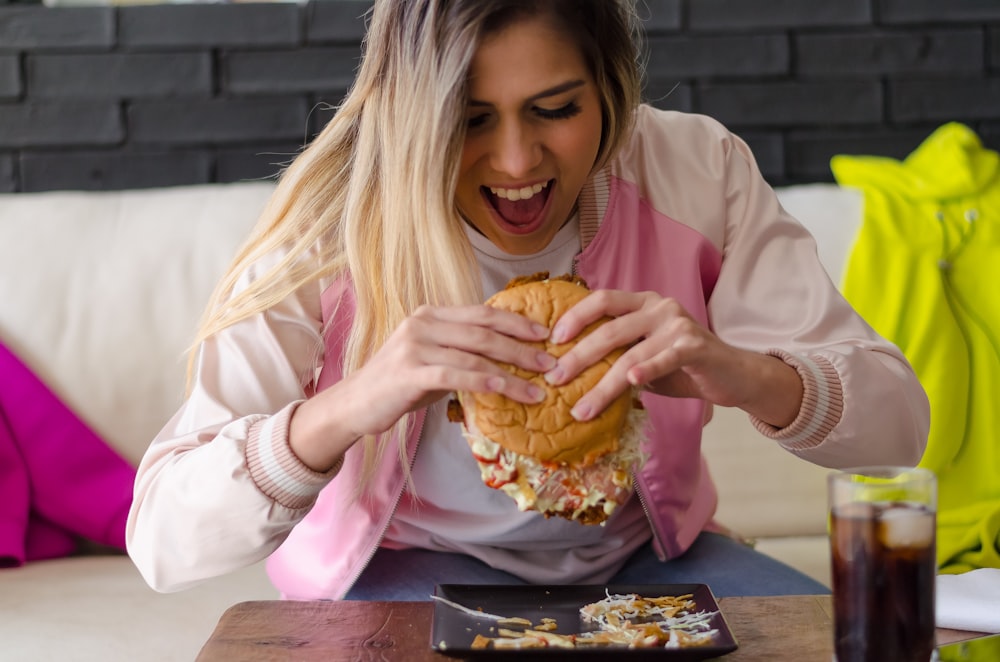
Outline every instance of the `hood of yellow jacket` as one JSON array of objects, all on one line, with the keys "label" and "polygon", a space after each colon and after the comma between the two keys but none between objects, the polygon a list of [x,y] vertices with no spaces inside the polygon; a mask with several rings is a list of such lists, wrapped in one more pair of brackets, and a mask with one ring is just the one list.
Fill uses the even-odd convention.
[{"label": "hood of yellow jacket", "polygon": [[838,155],[831,158],[831,168],[838,183],[845,186],[870,187],[892,190],[912,198],[935,199],[961,198],[976,195],[985,189],[1000,182],[1000,154],[984,147],[975,132],[964,124],[952,122],[939,127],[902,161],[886,157],[870,156]]}]

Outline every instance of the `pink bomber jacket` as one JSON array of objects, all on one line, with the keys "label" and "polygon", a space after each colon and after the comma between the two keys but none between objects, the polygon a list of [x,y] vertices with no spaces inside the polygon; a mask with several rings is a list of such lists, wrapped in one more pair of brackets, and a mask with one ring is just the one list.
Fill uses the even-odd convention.
[{"label": "pink bomber jacket", "polygon": [[[729,344],[774,355],[798,370],[806,389],[798,419],[782,430],[754,420],[761,433],[806,460],[828,467],[881,463],[915,464],[922,454],[930,423],[926,395],[900,350],[874,333],[842,298],[820,264],[812,236],[783,210],[743,142],[708,117],[640,107],[634,135],[615,160],[591,179],[580,198],[581,249],[574,266],[591,287],[655,292],[675,299]],[[349,282],[340,280],[301,290],[267,314],[236,325],[202,347],[194,392],[149,448],[141,464],[127,532],[129,552],[147,581],[158,590],[177,590],[268,556],[268,573],[284,597],[294,599],[338,599],[348,591],[378,547],[405,485],[397,454],[387,453],[362,497],[352,498],[360,471],[361,447],[350,449],[339,466],[324,475],[313,472],[296,460],[287,445],[288,421],[297,403],[340,379],[341,341],[350,325],[353,303]],[[711,526],[717,495],[699,447],[706,406],[701,400],[643,395],[651,426],[647,462],[637,475],[637,490],[651,527],[657,553],[665,560],[683,553],[700,532]],[[407,442],[411,462],[417,447],[424,414],[420,412]],[[323,341],[325,357],[316,358],[309,342]]]}]

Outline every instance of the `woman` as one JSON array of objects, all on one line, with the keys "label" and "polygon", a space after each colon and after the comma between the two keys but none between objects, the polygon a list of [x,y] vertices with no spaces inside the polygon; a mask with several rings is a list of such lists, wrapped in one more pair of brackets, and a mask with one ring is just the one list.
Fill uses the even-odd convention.
[{"label": "woman", "polygon": [[[376,2],[357,83],[332,121],[285,173],[259,227],[220,284],[198,339],[190,397],[153,443],[141,465],[128,530],[129,552],[152,587],[171,591],[265,558],[274,583],[286,598],[426,599],[436,582],[708,582],[718,595],[824,591],[822,586],[712,531],[715,493],[700,453],[700,432],[712,405],[742,407],[764,434],[808,460],[830,466],[876,462],[916,463],[927,431],[927,400],[902,355],[868,328],[841,299],[821,269],[810,235],[782,211],[742,142],[708,118],[656,111],[640,104],[633,7],[627,0],[392,0]],[[458,427],[443,412],[452,391],[498,391],[520,402],[535,402],[540,393],[494,364],[507,361],[562,384],[615,347],[633,344],[603,380],[575,406],[578,419],[592,417],[623,389],[640,386],[653,427],[636,494],[601,528],[519,512],[511,499],[484,486]],[[546,335],[523,318],[479,305],[512,276],[541,271],[578,273],[596,291],[564,316],[551,335],[561,342],[604,314],[616,318],[557,361],[525,345]],[[863,406],[878,397],[877,413]]]}]

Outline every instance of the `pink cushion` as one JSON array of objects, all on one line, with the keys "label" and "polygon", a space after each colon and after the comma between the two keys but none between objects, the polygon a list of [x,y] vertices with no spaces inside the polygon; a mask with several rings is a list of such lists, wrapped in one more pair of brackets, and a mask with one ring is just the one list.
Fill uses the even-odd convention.
[{"label": "pink cushion", "polygon": [[78,537],[124,550],[125,521],[131,501],[135,469],[111,448],[85,424],[12,352],[0,342],[0,566],[18,566],[27,561],[64,556],[74,551]]}]

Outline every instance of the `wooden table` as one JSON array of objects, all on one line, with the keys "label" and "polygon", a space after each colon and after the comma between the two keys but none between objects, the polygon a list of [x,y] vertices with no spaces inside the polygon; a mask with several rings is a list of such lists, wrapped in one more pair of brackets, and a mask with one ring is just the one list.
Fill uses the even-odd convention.
[{"label": "wooden table", "polygon": [[[256,601],[236,604],[225,612],[197,658],[198,662],[251,662],[267,660],[321,660],[325,662],[357,661],[444,662],[451,659],[430,649],[430,634],[433,606],[432,602],[280,601]],[[770,660],[825,661],[832,657],[832,604],[829,596],[780,596],[776,597],[735,597],[719,599],[719,605],[739,645],[739,649],[723,657],[727,662]],[[938,629],[938,644],[975,638],[977,633]]]}]

